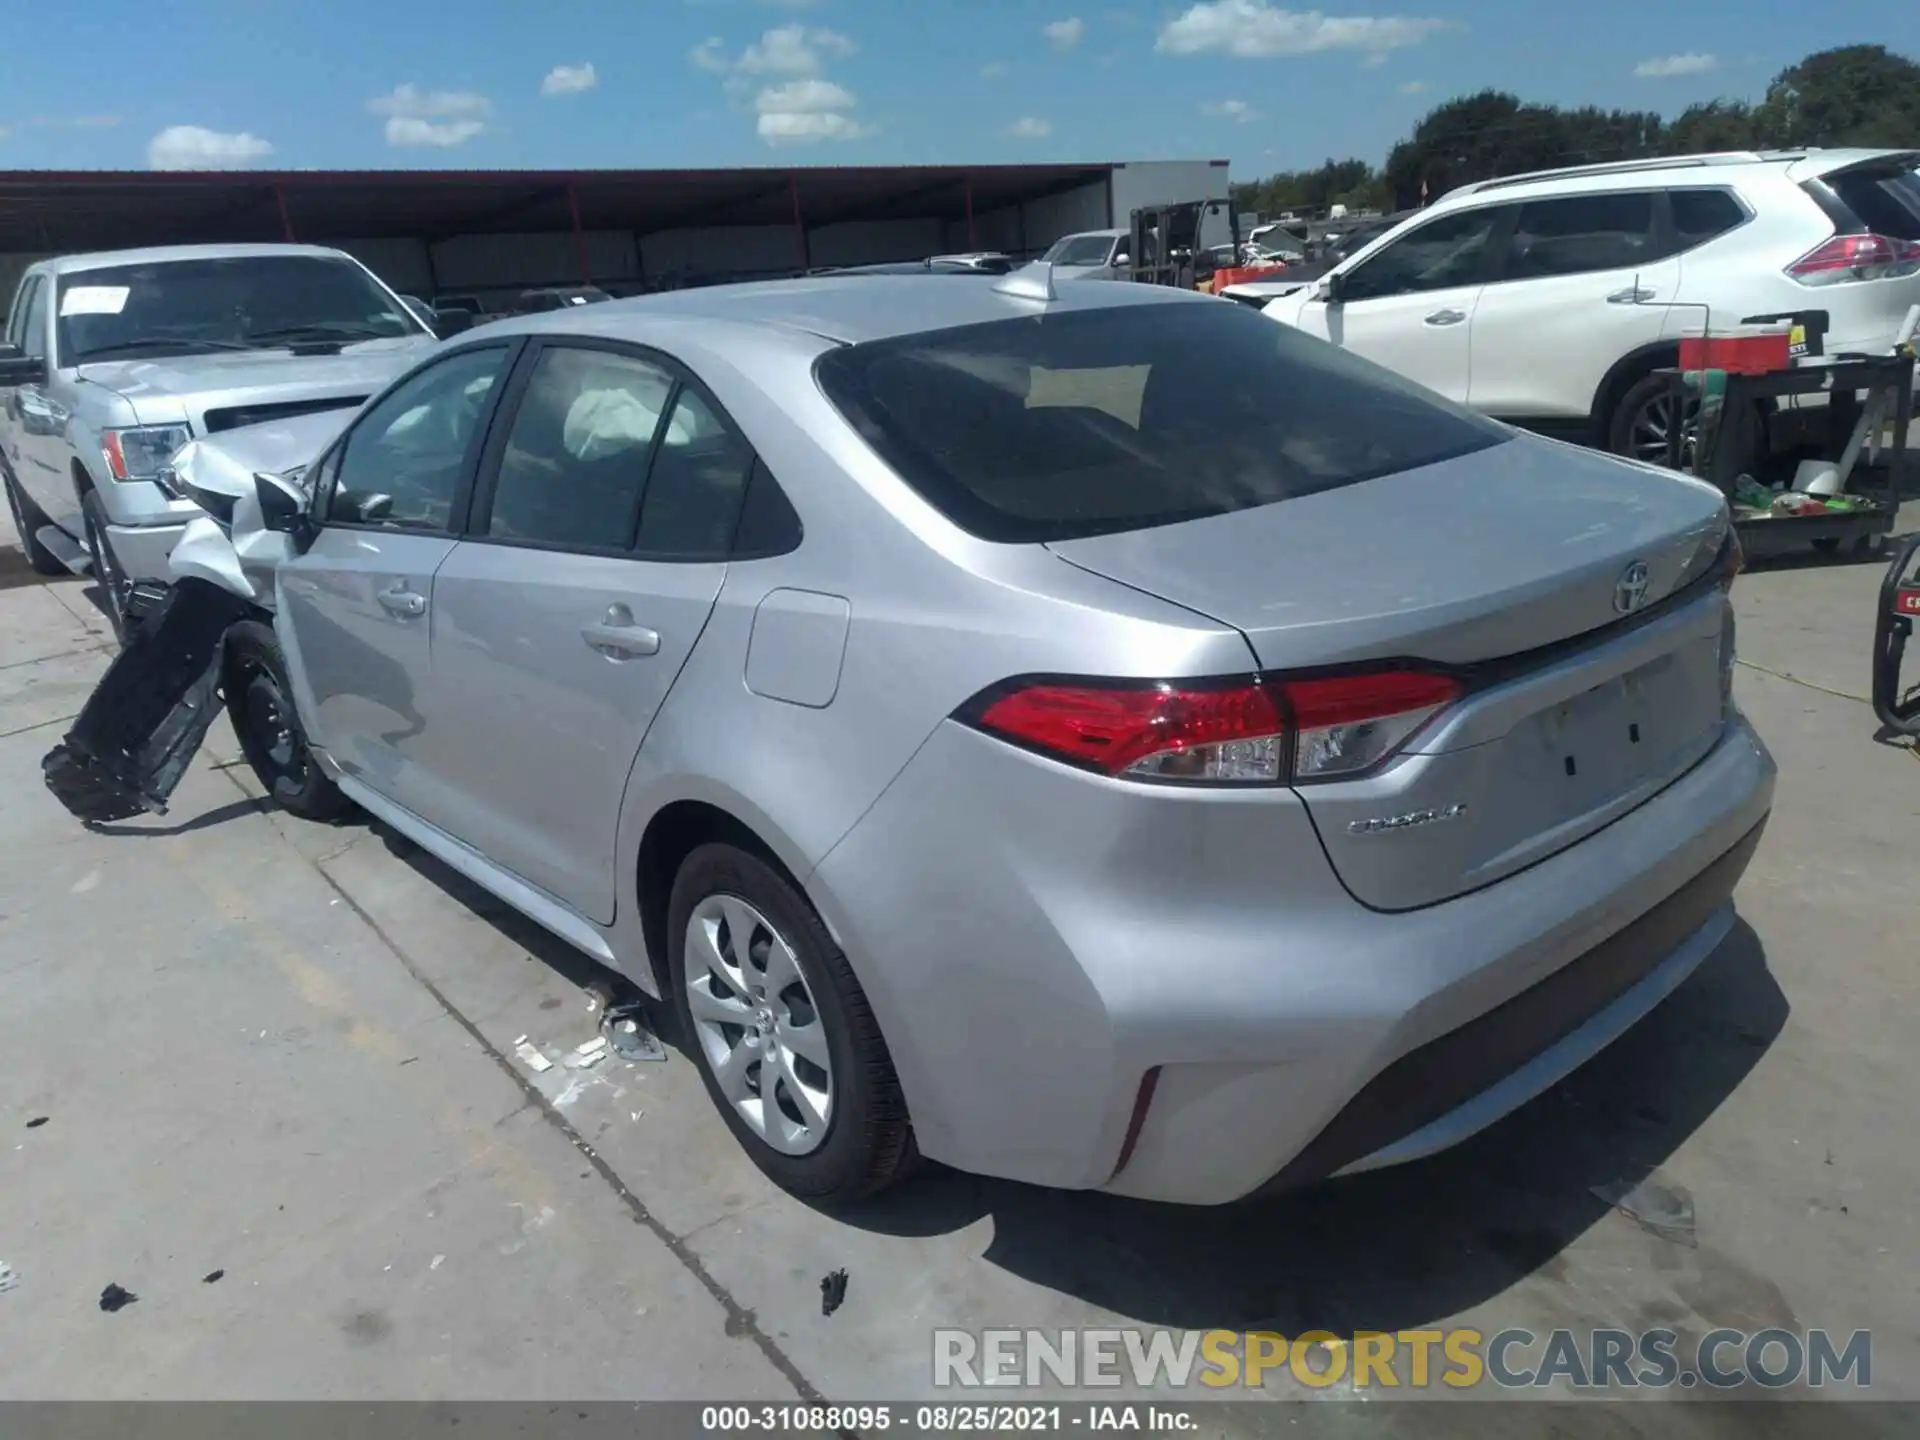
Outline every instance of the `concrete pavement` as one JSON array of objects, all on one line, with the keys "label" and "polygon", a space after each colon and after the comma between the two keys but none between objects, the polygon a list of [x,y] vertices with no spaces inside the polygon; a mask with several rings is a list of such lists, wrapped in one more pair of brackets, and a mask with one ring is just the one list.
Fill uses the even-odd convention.
[{"label": "concrete pavement", "polygon": [[[1742,699],[1783,765],[1776,819],[1740,895],[1743,924],[1719,955],[1652,1017],[1561,1088],[1450,1156],[1253,1209],[1194,1213],[935,1173],[851,1216],[823,1216],[774,1191],[736,1149],[685,1058],[531,1074],[511,1053],[523,1034],[556,1055],[596,1033],[583,989],[596,969],[399,839],[360,822],[314,827],[260,807],[223,723],[165,816],[86,833],[44,793],[37,767],[105,663],[105,634],[79,580],[37,581],[9,543],[0,553],[0,1253],[19,1281],[0,1297],[0,1398],[913,1398],[931,1395],[932,1327],[1143,1325],[1308,1330],[1621,1326],[1873,1329],[1875,1389],[1919,1398],[1917,1132],[1912,860],[1897,842],[1920,818],[1920,758],[1873,741],[1864,665],[1878,565],[1782,566],[1742,578]],[[1593,1197],[1590,1186],[1649,1177],[1692,1195],[1697,1244],[1660,1239]],[[823,1318],[819,1279],[848,1271],[845,1306]],[[109,1282],[141,1297],[114,1315],[96,1304]],[[1245,1410],[1249,1431],[1285,1422],[1286,1405]],[[1336,1397],[1274,1378],[1265,1398]]]}]

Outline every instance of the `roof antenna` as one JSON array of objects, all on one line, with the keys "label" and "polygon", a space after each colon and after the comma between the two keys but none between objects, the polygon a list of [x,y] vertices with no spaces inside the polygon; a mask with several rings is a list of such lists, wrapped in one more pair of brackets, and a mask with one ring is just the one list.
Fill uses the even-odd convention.
[{"label": "roof antenna", "polygon": [[1054,263],[1043,259],[1029,266],[1010,272],[993,286],[996,292],[1016,298],[1052,303],[1058,299],[1054,281]]}]

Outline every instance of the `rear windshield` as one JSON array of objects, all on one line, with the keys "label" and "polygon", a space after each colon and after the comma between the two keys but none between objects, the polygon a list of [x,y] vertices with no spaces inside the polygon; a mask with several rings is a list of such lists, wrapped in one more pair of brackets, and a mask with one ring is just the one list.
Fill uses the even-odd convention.
[{"label": "rear windshield", "polygon": [[1420,467],[1502,443],[1510,432],[1366,361],[1242,306],[1197,300],[1190,303],[1132,304],[1060,312],[844,347],[822,356],[815,369],[827,397],[900,476],[953,522],[982,539],[1009,543],[1045,542],[1156,526],[1244,510]]},{"label": "rear windshield", "polygon": [[1911,171],[1857,170],[1828,177],[1828,185],[1869,231],[1892,238],[1920,241],[1920,177]]}]

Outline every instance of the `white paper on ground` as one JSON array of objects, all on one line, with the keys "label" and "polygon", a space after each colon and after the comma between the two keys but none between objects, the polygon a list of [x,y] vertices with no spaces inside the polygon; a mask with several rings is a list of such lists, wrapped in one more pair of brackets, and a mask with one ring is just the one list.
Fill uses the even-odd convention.
[{"label": "white paper on ground", "polygon": [[130,294],[130,286],[75,286],[64,289],[59,313],[62,317],[92,314],[118,315],[123,311]]}]

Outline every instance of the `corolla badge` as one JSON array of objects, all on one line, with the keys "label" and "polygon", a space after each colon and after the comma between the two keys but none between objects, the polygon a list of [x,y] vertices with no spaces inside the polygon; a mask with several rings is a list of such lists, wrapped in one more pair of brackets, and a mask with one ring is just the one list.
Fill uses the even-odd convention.
[{"label": "corolla badge", "polygon": [[1455,803],[1447,806],[1425,809],[1394,816],[1351,821],[1348,827],[1351,834],[1368,835],[1397,832],[1455,819],[1467,811],[1466,803]]},{"label": "corolla badge", "polygon": [[1650,569],[1643,560],[1635,560],[1624,569],[1616,583],[1613,602],[1615,610],[1621,614],[1630,614],[1644,607],[1647,603],[1650,587]]}]

